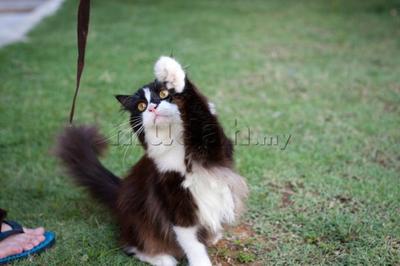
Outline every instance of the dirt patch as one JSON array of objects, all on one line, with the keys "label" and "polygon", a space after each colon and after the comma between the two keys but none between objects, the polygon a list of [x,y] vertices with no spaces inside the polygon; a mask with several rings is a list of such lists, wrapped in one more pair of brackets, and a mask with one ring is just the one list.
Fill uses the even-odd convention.
[{"label": "dirt patch", "polygon": [[393,168],[397,170],[398,162],[399,158],[392,154],[386,151],[380,150],[372,146],[369,147],[364,150],[363,155],[364,153],[366,157],[368,157],[370,161],[388,169],[390,168],[394,169]]},{"label": "dirt patch", "polygon": [[284,208],[290,206],[294,204],[294,202],[291,198],[291,197],[295,192],[295,187],[291,182],[287,182],[281,192],[281,204],[280,206]]},{"label": "dirt patch", "polygon": [[210,252],[212,259],[213,265],[220,266],[243,265],[259,266],[263,265],[259,255],[268,251],[268,248],[259,248],[261,247],[260,243],[264,243],[265,239],[261,236],[257,235],[250,224],[242,224],[227,230],[224,238],[217,243],[214,247],[210,248]]},{"label": "dirt patch", "polygon": [[351,213],[355,213],[358,212],[360,207],[360,203],[351,197],[347,195],[338,195],[336,196],[330,200],[328,208],[333,208],[337,206],[338,205],[345,209],[349,210]]},{"label": "dirt patch", "polygon": [[269,188],[273,191],[277,192],[281,194],[281,202],[279,206],[282,208],[285,208],[291,206],[295,203],[292,199],[292,196],[299,190],[304,188],[304,184],[301,182],[293,182],[287,181],[284,185],[280,185],[272,183],[268,183]]},{"label": "dirt patch", "polygon": [[385,239],[386,242],[388,247],[392,250],[394,251],[392,252],[400,252],[400,239],[397,239],[391,236],[386,236]]}]

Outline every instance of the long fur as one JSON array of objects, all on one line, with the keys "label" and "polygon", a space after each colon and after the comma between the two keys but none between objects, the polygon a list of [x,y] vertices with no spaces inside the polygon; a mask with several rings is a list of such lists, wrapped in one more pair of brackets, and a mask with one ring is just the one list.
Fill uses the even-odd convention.
[{"label": "long fur", "polygon": [[98,131],[96,127],[88,126],[67,126],[58,139],[57,145],[55,149],[55,153],[61,160],[68,172],[77,184],[88,189],[92,196],[109,207],[114,208],[117,201],[118,194],[118,190],[121,184],[121,180],[105,168],[101,163],[98,158],[105,150],[107,145],[103,136]]},{"label": "long fur", "polygon": [[[145,150],[145,154],[131,169],[126,178],[120,179],[107,170],[100,162],[98,156],[106,149],[104,139],[94,127],[82,126],[67,127],[59,138],[56,153],[66,167],[69,173],[78,184],[88,189],[94,197],[112,208],[121,228],[121,243],[127,253],[134,253],[136,257],[153,265],[166,266],[173,266],[177,263],[175,258],[187,257],[191,266],[207,266],[212,265],[205,247],[210,243],[215,243],[221,237],[224,226],[234,223],[243,208],[243,202],[247,195],[247,186],[243,178],[233,170],[233,143],[226,135],[207,99],[186,76],[180,64],[172,58],[162,56],[157,62],[154,69],[156,80],[144,86],[132,95],[121,95],[115,96],[126,111],[130,112],[130,120],[133,131],[137,134]],[[169,90],[168,96],[161,99],[160,92]],[[140,110],[140,104],[146,104],[146,108]],[[161,141],[161,145],[156,144]]]}]

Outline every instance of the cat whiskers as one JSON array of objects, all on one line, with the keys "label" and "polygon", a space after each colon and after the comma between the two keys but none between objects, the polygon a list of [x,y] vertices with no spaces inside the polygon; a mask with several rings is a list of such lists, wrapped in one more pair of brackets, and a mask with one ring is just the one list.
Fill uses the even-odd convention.
[{"label": "cat whiskers", "polygon": [[[133,127],[135,127],[139,125],[141,121],[141,118],[135,118],[121,123],[114,128],[110,133],[111,134],[106,134],[110,136],[106,138],[105,141],[109,141],[109,140],[118,136],[118,140],[120,136],[123,135],[127,134],[128,132],[132,130],[132,125],[130,124],[134,124]],[[128,126],[128,128],[124,128],[127,126]]]},{"label": "cat whiskers", "polygon": [[129,132],[131,129],[130,127],[128,128],[123,129],[119,128],[114,128],[116,129],[112,130],[111,136],[110,134],[105,140],[107,142],[111,139],[116,138],[114,137],[118,137]]},{"label": "cat whiskers", "polygon": [[[131,141],[130,145],[125,145],[127,146],[124,151],[123,160],[123,166],[124,168],[126,167],[125,163],[126,165],[126,156],[129,149],[129,148],[133,146]],[[139,135],[143,132],[144,128],[144,127],[145,126],[141,125],[138,130],[134,131],[134,135],[136,136],[136,140],[134,141],[139,140]],[[142,124],[141,121],[132,126],[134,128],[139,125]]]}]

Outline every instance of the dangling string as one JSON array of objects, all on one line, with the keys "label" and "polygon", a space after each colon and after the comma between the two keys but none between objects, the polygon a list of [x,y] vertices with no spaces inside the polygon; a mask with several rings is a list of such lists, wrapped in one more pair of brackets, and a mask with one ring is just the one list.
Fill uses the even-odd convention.
[{"label": "dangling string", "polygon": [[78,56],[77,63],[76,88],[74,95],[70,112],[69,123],[72,124],[75,110],[75,105],[79,89],[82,72],[84,68],[85,51],[87,38],[88,34],[89,19],[90,15],[90,0],[80,0],[80,3],[78,9],[77,35]]}]

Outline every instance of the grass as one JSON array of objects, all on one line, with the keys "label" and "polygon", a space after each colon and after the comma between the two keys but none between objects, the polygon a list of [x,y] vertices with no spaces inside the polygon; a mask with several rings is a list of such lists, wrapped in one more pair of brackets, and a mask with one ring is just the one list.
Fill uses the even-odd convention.
[{"label": "grass", "polygon": [[[400,4],[396,1],[253,1],[159,1],[155,2],[122,0],[118,1],[93,1],[91,26],[87,50],[87,60],[77,107],[76,123],[98,123],[103,133],[112,137],[115,127],[127,119],[112,94],[132,92],[145,83],[153,79],[152,66],[157,57],[171,52],[185,64],[189,64],[189,75],[216,105],[221,120],[230,136],[237,135],[236,158],[238,171],[248,179],[251,191],[244,222],[248,229],[243,239],[227,234],[227,246],[234,245],[234,253],[224,246],[211,250],[217,259],[231,259],[232,264],[321,264],[400,265]],[[118,249],[116,237],[117,227],[106,210],[90,200],[86,194],[72,185],[49,152],[54,142],[54,137],[67,120],[74,85],[76,52],[75,35],[75,14],[77,1],[67,1],[57,15],[47,19],[29,35],[29,42],[16,44],[0,50],[0,121],[1,125],[0,206],[9,210],[9,217],[29,226],[42,225],[58,234],[56,247],[40,256],[23,261],[19,265],[141,265],[138,261],[127,257]],[[142,153],[138,147],[112,146],[103,162],[116,173],[123,175]],[[253,137],[278,136],[278,145],[254,145],[246,145],[245,129],[250,127]],[[290,134],[292,138],[284,151],[280,149]]]}]

